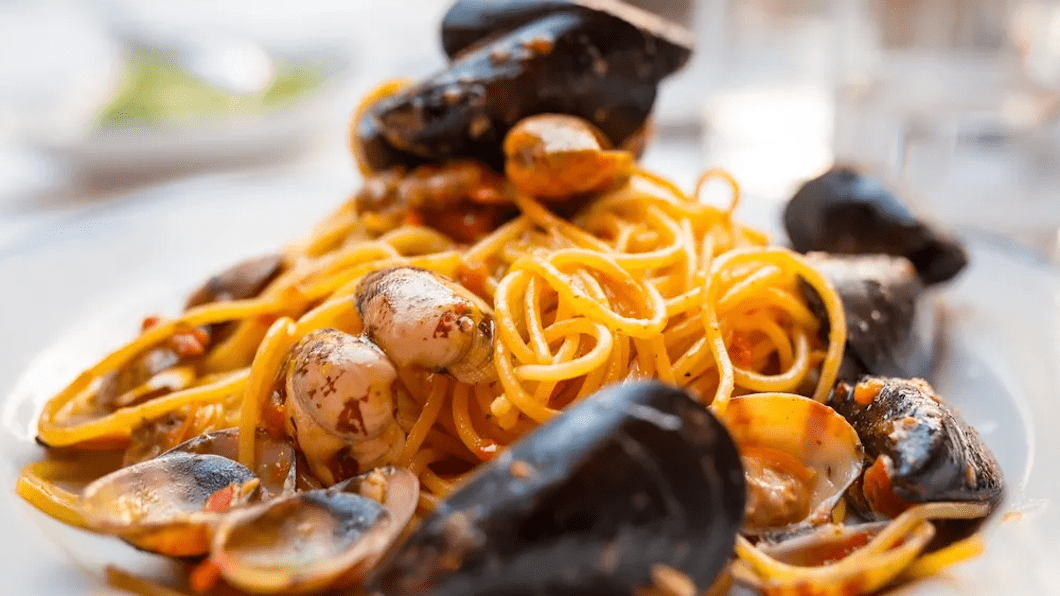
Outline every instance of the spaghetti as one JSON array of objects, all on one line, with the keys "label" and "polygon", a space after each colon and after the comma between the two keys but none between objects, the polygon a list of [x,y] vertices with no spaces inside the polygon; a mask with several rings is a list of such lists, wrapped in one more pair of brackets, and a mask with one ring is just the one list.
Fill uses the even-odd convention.
[{"label": "spaghetti", "polygon": [[[283,250],[283,271],[255,297],[192,307],[178,317],[158,322],[87,370],[45,405],[37,426],[40,440],[49,446],[82,449],[125,449],[129,453],[156,453],[180,441],[217,428],[239,427],[239,462],[255,470],[255,435],[262,429],[282,435],[283,382],[291,348],[311,332],[332,327],[356,335],[365,329],[353,297],[361,280],[371,272],[394,266],[413,266],[453,279],[492,306],[496,325],[492,361],[497,373],[477,384],[410,367],[398,370],[399,400],[395,419],[406,441],[394,463],[411,471],[421,481],[420,512],[429,511],[482,462],[575,402],[610,384],[651,377],[685,388],[722,416],[733,397],[757,393],[799,393],[822,401],[835,384],[846,333],[841,301],[827,280],[795,253],[767,245],[765,235],[734,220],[740,189],[729,174],[714,169],[704,174],[691,197],[655,174],[637,168],[628,183],[601,195],[571,220],[559,218],[534,198],[517,193],[513,200],[520,214],[471,245],[460,245],[429,227],[396,224],[387,229],[366,229],[351,199],[309,234]],[[807,583],[862,581],[854,570],[861,561],[875,569],[871,586],[883,585],[905,568],[917,576],[962,557],[969,547],[911,565],[934,532],[921,507],[871,543],[869,550],[828,571],[805,570],[777,563],[741,537],[733,576],[780,594]],[[110,401],[99,398],[105,382],[182,334],[223,323],[228,333],[198,356],[180,360],[181,383],[164,385],[154,375]],[[70,524],[84,526],[74,494],[58,486],[62,469],[46,462],[27,466],[19,482],[19,493],[38,508]],[[701,188],[712,179],[727,183],[733,196],[724,209],[698,200]],[[828,321],[819,320],[806,305],[806,286],[822,298]],[[169,423],[176,431],[156,432]]]}]

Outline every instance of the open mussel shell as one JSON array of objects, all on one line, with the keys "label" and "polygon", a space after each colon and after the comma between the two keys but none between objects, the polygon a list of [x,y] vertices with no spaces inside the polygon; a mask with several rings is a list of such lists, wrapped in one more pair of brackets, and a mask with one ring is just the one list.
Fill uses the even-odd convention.
[{"label": "open mussel shell", "polygon": [[800,252],[819,251],[847,254],[871,254],[878,253],[906,257],[912,262],[923,282],[928,285],[948,280],[957,275],[968,262],[967,251],[958,241],[917,218],[898,198],[877,181],[848,166],[836,166],[820,176],[806,182],[795,194],[784,209],[784,224],[793,248]]},{"label": "open mussel shell", "polygon": [[408,469],[382,468],[327,489],[306,491],[232,514],[217,529],[211,551],[211,559],[227,582],[241,589],[255,593],[304,593],[348,584],[361,579],[408,524],[418,501],[418,480]]},{"label": "open mussel shell", "polygon": [[557,13],[594,14],[598,17],[610,17],[634,25],[642,31],[647,42],[645,51],[658,61],[657,69],[661,78],[681,68],[690,58],[692,50],[692,36],[690,31],[658,16],[621,1],[609,0],[457,0],[442,20],[441,33],[443,49],[451,58],[470,47],[487,39],[503,35],[512,30],[544,16]]},{"label": "open mussel shell", "polygon": [[[977,502],[996,507],[1003,497],[1004,484],[999,465],[976,431],[958,416],[924,380],[865,376],[856,384],[840,383],[833,393],[830,404],[851,423],[861,437],[870,464],[865,473],[860,492],[865,502],[854,502],[893,518],[912,504],[930,502]],[[949,522],[951,526],[974,526]]]},{"label": "open mussel shell", "polygon": [[[934,305],[923,296],[924,288],[912,264],[905,258],[880,254],[866,255],[844,255],[815,252],[806,255],[807,259],[830,281],[842,300],[846,320],[847,338],[840,378],[851,382],[866,373],[910,378],[929,375],[935,360],[935,352],[939,329]],[[810,307],[822,322],[821,338],[827,338],[829,323],[821,298],[809,284],[803,284],[802,288]]]},{"label": "open mussel shell", "polygon": [[[622,20],[593,11],[552,13],[524,24],[503,35],[466,50],[443,71],[410,88],[383,99],[368,109],[357,126],[358,143],[363,147],[377,148],[384,143],[396,151],[365,151],[367,158],[407,154],[433,163],[462,158],[476,159],[501,172],[505,161],[500,145],[507,131],[523,118],[540,113],[562,113],[582,117],[598,127],[616,147],[640,131],[653,106],[658,83],[670,70],[659,67],[659,49],[641,29]],[[369,161],[368,165],[375,171],[406,164]]]},{"label": "open mussel shell", "polygon": [[228,508],[244,499],[246,490],[256,485],[256,476],[246,467],[231,459],[215,455],[205,455],[182,452],[172,452],[153,459],[120,469],[93,482],[86,487],[80,498],[80,511],[89,525],[98,530],[119,536],[141,549],[173,556],[193,556],[208,552],[213,530],[224,516]]},{"label": "open mussel shell", "polygon": [[656,383],[633,383],[609,387],[583,400],[518,441],[478,471],[437,506],[404,542],[392,549],[366,583],[370,590],[384,594],[482,595],[486,594],[627,595],[651,582],[651,566],[663,563],[685,574],[700,588],[706,588],[729,559],[744,510],[744,477],[736,448],[723,427],[701,403],[679,389]]},{"label": "open mussel shell", "polygon": [[799,395],[766,393],[732,398],[721,419],[738,446],[748,475],[748,512],[743,531],[748,534],[765,536],[791,534],[829,521],[831,512],[848,488],[859,476],[864,456],[863,448],[856,432],[844,418],[825,405]]},{"label": "open mussel shell", "polygon": [[[253,471],[260,480],[265,499],[288,494],[295,490],[297,481],[297,454],[291,442],[274,438],[265,429],[257,429],[255,439],[255,467]],[[221,456],[233,460],[239,460],[239,431],[236,427],[203,434],[174,447],[166,453],[181,452],[195,454],[208,454]]]}]

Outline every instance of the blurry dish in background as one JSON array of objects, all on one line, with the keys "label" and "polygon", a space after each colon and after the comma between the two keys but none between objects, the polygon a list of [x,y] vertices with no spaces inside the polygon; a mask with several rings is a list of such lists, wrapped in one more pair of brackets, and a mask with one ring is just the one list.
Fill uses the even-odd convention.
[{"label": "blurry dish in background", "polygon": [[351,70],[348,52],[341,48],[322,48],[297,54],[271,54],[248,40],[211,40],[207,43],[189,43],[173,48],[135,44],[128,49],[122,77],[83,134],[37,139],[35,145],[63,161],[79,181],[90,186],[120,186],[203,169],[271,162],[307,149],[326,132],[345,122],[350,101],[345,91]]},{"label": "blurry dish in background", "polygon": [[326,80],[328,73],[326,65],[295,57],[274,59],[261,48],[250,42],[234,40],[204,47],[214,53],[207,53],[196,46],[179,57],[157,48],[136,49],[129,54],[123,79],[117,91],[98,116],[98,129],[138,127],[191,126],[213,121],[242,117],[259,112],[284,108],[310,94]]}]

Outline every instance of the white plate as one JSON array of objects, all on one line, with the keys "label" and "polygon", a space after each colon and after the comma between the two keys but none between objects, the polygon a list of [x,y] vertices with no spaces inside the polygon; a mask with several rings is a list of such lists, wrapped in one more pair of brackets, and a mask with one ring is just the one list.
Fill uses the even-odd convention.
[{"label": "white plate", "polygon": [[[0,279],[5,280],[0,325],[0,395],[4,395],[0,436],[0,484],[0,525],[8,539],[0,541],[5,593],[85,595],[103,592],[100,576],[103,565],[114,562],[133,569],[166,567],[160,558],[137,552],[114,539],[94,536],[62,526],[19,500],[12,491],[19,467],[41,455],[31,439],[35,416],[42,401],[102,354],[132,336],[143,314],[175,311],[183,295],[206,275],[240,258],[268,251],[300,233],[339,202],[352,189],[350,177],[289,176],[240,176],[212,177],[155,189],[39,233],[31,243],[0,248]],[[1060,520],[1054,502],[1060,495],[1060,444],[1052,425],[1060,419],[1060,403],[1054,389],[1060,385],[1060,273],[1015,251],[975,238],[972,267],[944,292],[953,316],[952,351],[935,384],[981,433],[1000,461],[1010,489],[1002,511],[987,528],[987,554],[940,577],[909,587],[903,594],[1060,594],[1060,573],[1054,569],[1060,545]]]}]

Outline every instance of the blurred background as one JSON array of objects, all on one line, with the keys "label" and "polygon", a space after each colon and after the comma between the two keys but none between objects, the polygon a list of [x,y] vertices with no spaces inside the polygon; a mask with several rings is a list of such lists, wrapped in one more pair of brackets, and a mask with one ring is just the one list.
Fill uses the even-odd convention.
[{"label": "blurred background", "polygon": [[[1042,259],[1060,260],[1060,0],[641,0],[636,3],[688,25],[697,35],[697,53],[688,67],[665,84],[656,107],[658,135],[645,159],[649,165],[689,188],[701,168],[718,165],[729,169],[748,191],[743,216],[767,224],[798,184],[838,161],[858,164],[881,178],[918,211],[962,233],[987,236],[1028,249]],[[0,0],[0,256],[40,241],[41,231],[80,214],[136,203],[138,197],[199,192],[211,202],[248,194],[273,179],[308,192],[330,192],[335,203],[356,187],[358,178],[347,148],[348,122],[359,97],[383,78],[426,75],[443,65],[437,29],[449,1],[280,0]]]}]

